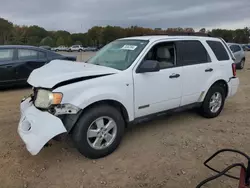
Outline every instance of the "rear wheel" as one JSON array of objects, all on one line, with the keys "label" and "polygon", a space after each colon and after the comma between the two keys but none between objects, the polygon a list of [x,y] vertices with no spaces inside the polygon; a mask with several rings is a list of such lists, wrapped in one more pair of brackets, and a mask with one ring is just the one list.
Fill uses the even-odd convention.
[{"label": "rear wheel", "polygon": [[239,68],[242,69],[244,68],[245,63],[245,59],[242,59],[239,65]]},{"label": "rear wheel", "polygon": [[218,116],[221,112],[224,106],[225,98],[225,91],[223,87],[219,85],[215,85],[210,88],[204,100],[200,110],[202,116],[206,117],[207,118],[213,118]]},{"label": "rear wheel", "polygon": [[108,155],[115,151],[119,145],[122,139],[124,133],[125,125],[123,118],[120,112],[115,108],[111,106],[107,105],[99,105],[89,109],[85,112],[83,114],[80,118],[76,125],[76,126],[73,130],[72,137],[75,144],[80,153],[89,158],[94,159],[103,157]]}]

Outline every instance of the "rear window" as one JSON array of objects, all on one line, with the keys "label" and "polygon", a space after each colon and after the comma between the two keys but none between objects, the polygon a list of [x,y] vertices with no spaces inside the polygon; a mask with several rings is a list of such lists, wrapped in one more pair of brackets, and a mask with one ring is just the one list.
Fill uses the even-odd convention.
[{"label": "rear window", "polygon": [[214,53],[216,57],[219,61],[229,60],[229,57],[227,52],[225,48],[222,44],[221,42],[217,41],[206,41],[207,43],[210,47]]}]

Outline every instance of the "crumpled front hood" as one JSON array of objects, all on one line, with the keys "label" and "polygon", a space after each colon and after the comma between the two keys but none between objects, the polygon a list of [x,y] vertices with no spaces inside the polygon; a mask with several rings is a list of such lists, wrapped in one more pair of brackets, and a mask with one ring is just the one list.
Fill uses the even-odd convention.
[{"label": "crumpled front hood", "polygon": [[106,67],[80,62],[76,62],[61,60],[54,60],[49,63],[45,65],[40,68],[34,70],[30,75],[27,82],[34,87],[51,88],[60,83],[65,81],[87,77],[92,76],[98,76],[117,73],[121,71],[112,68]]}]

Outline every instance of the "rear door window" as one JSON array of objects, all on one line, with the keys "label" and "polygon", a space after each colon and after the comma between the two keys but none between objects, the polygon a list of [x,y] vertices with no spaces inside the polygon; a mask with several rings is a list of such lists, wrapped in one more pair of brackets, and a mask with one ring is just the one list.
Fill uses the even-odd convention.
[{"label": "rear door window", "polygon": [[210,47],[214,53],[217,59],[218,60],[220,61],[229,60],[229,57],[227,52],[225,48],[221,42],[217,41],[206,41],[207,43]]},{"label": "rear door window", "polygon": [[14,54],[14,49],[0,49],[0,62],[6,61],[10,61],[13,60]]},{"label": "rear door window", "polygon": [[21,60],[34,60],[38,59],[38,51],[27,49],[18,49],[18,59]]},{"label": "rear door window", "polygon": [[188,65],[199,64],[211,62],[211,60],[205,48],[201,42],[200,41],[192,40],[190,41],[178,41],[176,42],[177,54],[177,65],[184,65],[182,66]]}]

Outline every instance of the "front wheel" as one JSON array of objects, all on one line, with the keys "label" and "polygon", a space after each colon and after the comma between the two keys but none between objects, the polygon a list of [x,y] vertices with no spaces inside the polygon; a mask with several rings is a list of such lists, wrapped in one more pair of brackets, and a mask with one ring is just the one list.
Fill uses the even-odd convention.
[{"label": "front wheel", "polygon": [[215,85],[210,88],[204,100],[200,110],[202,116],[206,117],[207,118],[213,118],[218,116],[221,112],[224,106],[225,98],[225,91],[223,87],[219,85]]},{"label": "front wheel", "polygon": [[123,118],[120,112],[115,108],[111,106],[107,105],[99,105],[89,109],[85,112],[83,114],[80,118],[73,130],[72,135],[73,140],[76,146],[80,153],[82,153],[85,157],[93,159],[100,158],[108,155],[115,151],[119,145],[122,139],[124,133],[125,125]]}]

